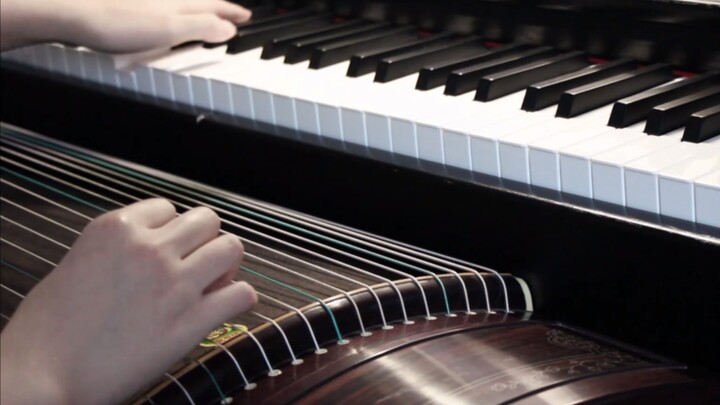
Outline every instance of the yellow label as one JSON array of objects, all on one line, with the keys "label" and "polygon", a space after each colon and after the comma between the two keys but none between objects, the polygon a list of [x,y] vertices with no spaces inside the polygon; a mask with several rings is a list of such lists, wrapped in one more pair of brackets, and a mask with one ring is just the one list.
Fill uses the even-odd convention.
[{"label": "yellow label", "polygon": [[239,324],[224,323],[222,326],[212,331],[200,344],[201,347],[213,347],[224,344],[233,338],[249,330],[246,326]]}]

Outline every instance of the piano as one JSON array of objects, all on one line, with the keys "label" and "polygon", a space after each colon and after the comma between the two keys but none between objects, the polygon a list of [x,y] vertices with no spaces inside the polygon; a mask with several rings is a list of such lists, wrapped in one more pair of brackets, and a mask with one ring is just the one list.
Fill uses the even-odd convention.
[{"label": "piano", "polygon": [[717,371],[720,360],[720,293],[720,55],[720,5],[712,1],[519,1],[474,0],[438,2],[360,1],[243,1],[255,14],[227,44],[186,44],[161,53],[115,57],[56,43],[14,50],[2,55],[2,121],[59,139],[425,248],[513,273],[527,281],[532,291],[536,316],[581,326],[691,365]]}]

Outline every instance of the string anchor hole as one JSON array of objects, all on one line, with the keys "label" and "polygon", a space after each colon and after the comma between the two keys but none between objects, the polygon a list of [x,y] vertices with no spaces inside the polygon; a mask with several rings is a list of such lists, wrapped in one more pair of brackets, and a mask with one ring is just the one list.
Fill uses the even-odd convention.
[{"label": "string anchor hole", "polygon": [[302,364],[303,364],[304,360],[302,359],[296,359],[292,361],[291,364],[295,366]]},{"label": "string anchor hole", "polygon": [[449,318],[457,317],[457,314],[453,313],[448,313],[444,315]]},{"label": "string anchor hole", "polygon": [[391,330],[395,328],[391,325],[385,325],[380,329],[385,330]]},{"label": "string anchor hole", "polygon": [[247,391],[253,390],[254,389],[258,386],[257,385],[256,383],[249,383],[243,388]]},{"label": "string anchor hole", "polygon": [[350,343],[350,341],[346,339],[340,339],[342,340],[338,340],[337,344],[340,345],[345,345],[349,343]]},{"label": "string anchor hole", "polygon": [[427,316],[426,319],[431,321],[436,320],[437,320],[437,317],[433,316]]},{"label": "string anchor hole", "polygon": [[220,403],[223,405],[231,404],[233,402],[233,398],[231,397],[224,397],[226,398],[222,399]]},{"label": "string anchor hole", "polygon": [[372,332],[366,331],[360,334],[361,337],[367,337],[372,336]]},{"label": "string anchor hole", "polygon": [[278,376],[282,373],[281,371],[277,369],[274,369],[267,373],[267,375],[270,377],[274,377]]},{"label": "string anchor hole", "polygon": [[315,349],[315,354],[320,355],[324,354],[328,352],[328,350],[324,348],[320,348],[316,350]]},{"label": "string anchor hole", "polygon": [[402,322],[406,325],[411,325],[415,324],[415,321],[409,320]]}]

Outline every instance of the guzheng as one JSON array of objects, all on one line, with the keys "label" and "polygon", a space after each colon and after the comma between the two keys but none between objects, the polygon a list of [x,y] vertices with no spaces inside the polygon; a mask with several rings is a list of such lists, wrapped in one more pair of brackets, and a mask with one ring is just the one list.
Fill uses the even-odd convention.
[{"label": "guzheng", "polygon": [[2,300],[3,326],[33,285],[47,274],[68,250],[84,224],[101,213],[149,197],[166,197],[182,210],[200,204],[215,208],[222,217],[223,231],[241,235],[248,250],[239,275],[258,289],[261,302],[249,313],[231,320],[211,333],[191,354],[136,399],[138,403],[160,404],[299,403],[489,403],[588,402],[611,399],[623,404],[643,400],[666,404],[685,399],[707,404],[720,393],[703,379],[687,372],[686,366],[565,325],[532,319],[532,298],[527,284],[521,279],[486,268],[399,244],[342,226],[65,144],[9,127],[2,126],[2,262]]},{"label": "guzheng", "polygon": [[[719,125],[720,9],[715,1],[485,1],[245,1],[255,17],[227,44],[188,44],[162,53],[113,57],[57,43],[2,53],[2,121],[52,137],[46,138],[4,125],[2,179],[36,192],[31,180],[64,181],[59,189],[74,193],[86,176],[103,184],[84,198],[105,209],[129,202],[151,183],[118,185],[116,179],[140,173],[183,190],[181,204],[225,204],[226,230],[253,239],[263,220],[240,230],[236,209],[242,203],[282,221],[297,221],[324,235],[340,235],[416,259],[435,264],[422,274],[380,260],[382,265],[412,275],[408,278],[337,252],[317,254],[330,246],[327,239],[303,236],[302,266],[286,257],[285,233],[269,232],[278,254],[259,253],[243,275],[260,284],[266,294],[258,314],[232,321],[223,333],[239,334],[226,344],[197,351],[137,400],[219,402],[233,400],[330,402],[389,401],[538,402],[573,402],[568,392],[581,392],[578,400],[608,396],[633,403],[639,383],[668,384],[668,391],[645,390],[646,400],[677,402],[670,391],[685,386],[687,395],[713,395],[692,369],[720,371],[720,300],[716,291],[720,281],[720,129]],[[63,255],[55,241],[66,245],[74,238],[13,204],[31,196],[3,183],[3,224],[3,280],[12,280],[15,294],[2,288],[3,324],[20,296],[53,266],[10,245],[5,239],[53,263]],[[596,367],[575,380],[566,374],[524,369],[519,364],[592,354],[620,359],[600,382]],[[302,289],[315,284],[281,269],[316,272],[319,266],[347,276],[348,265],[370,273],[352,273],[362,285],[324,273],[316,278],[343,291],[317,287],[308,291],[337,313],[338,331],[322,303],[281,289],[263,276]],[[32,210],[76,231],[97,212],[65,200],[86,217],[84,222],[53,204],[57,198],[43,193]],[[405,325],[399,295],[409,294],[406,312],[415,325]],[[497,366],[498,354],[512,353],[517,362]],[[469,385],[455,378],[460,369],[468,372]],[[155,185],[146,192],[162,194],[170,190]],[[247,353],[250,365],[242,363],[235,350]],[[489,268],[499,269],[501,276],[486,274]],[[379,307],[388,306],[384,322]]]}]

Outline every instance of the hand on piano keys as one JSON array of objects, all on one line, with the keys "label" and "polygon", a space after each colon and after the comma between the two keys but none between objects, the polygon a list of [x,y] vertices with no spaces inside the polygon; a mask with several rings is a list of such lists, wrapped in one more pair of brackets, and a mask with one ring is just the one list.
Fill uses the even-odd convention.
[{"label": "hand on piano keys", "polygon": [[[221,221],[214,212],[206,208],[196,208],[178,216],[173,205],[164,199],[150,199],[102,215],[89,225],[57,267],[27,295],[2,334],[2,403],[118,403],[152,379],[159,376],[211,330],[227,319],[247,310],[258,301],[254,289],[245,282],[230,283],[237,272],[243,253],[241,241],[234,235],[218,235]],[[43,335],[39,330],[49,331],[51,335]]]},{"label": "hand on piano keys", "polygon": [[98,1],[92,0],[79,1],[69,0],[7,0],[2,3],[2,50],[42,42],[56,42],[81,45],[99,51],[115,53],[134,53],[159,48],[167,48],[189,41],[222,42],[233,36],[235,32],[235,25],[247,21],[250,17],[250,12],[241,6],[222,0],[128,0],[124,1],[102,0]]}]

